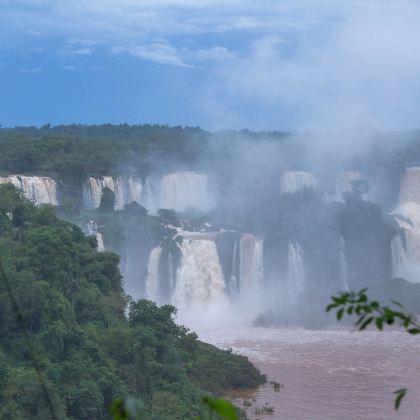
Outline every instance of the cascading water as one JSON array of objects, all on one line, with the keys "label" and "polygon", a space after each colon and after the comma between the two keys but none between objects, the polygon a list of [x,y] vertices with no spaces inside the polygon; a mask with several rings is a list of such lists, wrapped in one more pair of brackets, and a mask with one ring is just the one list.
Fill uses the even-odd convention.
[{"label": "cascading water", "polygon": [[105,251],[105,248],[103,239],[102,234],[98,232],[98,230],[97,225],[95,221],[89,221],[86,226],[86,230],[87,234],[91,236],[95,236],[97,240],[97,248],[99,252],[101,252]]},{"label": "cascading water", "polygon": [[297,297],[305,290],[305,275],[303,255],[303,251],[302,247],[298,244],[294,243],[290,243],[288,247],[288,284],[289,296],[292,302],[296,302]]},{"label": "cascading water", "polygon": [[202,310],[207,306],[218,301],[226,299],[226,285],[218,255],[216,245],[213,240],[203,239],[192,239],[184,238],[181,248],[181,257],[180,266],[177,272],[175,289],[172,298],[172,303],[181,310],[193,308]]},{"label": "cascading water", "polygon": [[347,279],[347,267],[345,255],[345,242],[343,237],[340,237],[339,246],[339,264],[340,282],[342,289],[342,290],[347,291],[349,290]]},{"label": "cascading water", "polygon": [[[420,205],[413,202],[407,202],[397,207],[391,214],[395,219],[402,231],[401,233],[394,238],[391,244],[393,268],[393,274],[397,276],[402,276],[411,281],[417,282],[420,271]],[[401,234],[405,238],[403,243]]]},{"label": "cascading water", "polygon": [[208,179],[206,175],[194,173],[195,172],[178,172],[163,176],[161,180],[159,207],[162,208],[171,208],[178,211],[183,211],[186,207],[191,206],[203,211],[208,211],[215,205],[209,192]]},{"label": "cascading water", "polygon": [[108,188],[115,193],[115,209],[119,210],[123,209],[125,205],[134,202],[141,204],[142,198],[142,184],[140,178],[134,177],[124,178],[106,176],[100,179],[91,177],[87,179],[83,185],[83,197],[84,207],[87,209],[95,209],[99,207],[104,187]]},{"label": "cascading water", "polygon": [[317,182],[313,174],[308,172],[300,171],[284,171],[281,176],[280,181],[281,193],[293,193],[297,191],[301,190],[305,188],[314,188],[317,186]]},{"label": "cascading water", "polygon": [[392,261],[392,271],[393,277],[397,277],[404,276],[404,267],[407,265],[408,259],[405,247],[400,233],[393,238],[391,243]]},{"label": "cascading water", "polygon": [[146,298],[158,303],[159,303],[159,269],[162,249],[159,245],[151,250],[148,262],[147,269],[147,275],[145,289],[146,294]]},{"label": "cascading water", "polygon": [[400,191],[399,198],[399,203],[402,204],[409,202],[420,204],[420,167],[407,167],[401,181]]},{"label": "cascading water", "polygon": [[241,293],[254,292],[260,288],[263,284],[264,269],[263,268],[263,240],[252,235],[248,234],[243,234],[240,240],[240,287]]},{"label": "cascading water", "polygon": [[399,234],[393,238],[391,245],[393,276],[401,276],[413,282],[418,282],[420,271],[420,167],[407,167],[401,179],[399,198],[399,205],[391,214],[395,219],[401,230]]},{"label": "cascading water", "polygon": [[55,180],[49,177],[32,176],[10,175],[9,177],[0,177],[0,183],[10,183],[24,192],[25,197],[32,201],[36,205],[45,204],[58,205],[57,194],[57,188]]}]

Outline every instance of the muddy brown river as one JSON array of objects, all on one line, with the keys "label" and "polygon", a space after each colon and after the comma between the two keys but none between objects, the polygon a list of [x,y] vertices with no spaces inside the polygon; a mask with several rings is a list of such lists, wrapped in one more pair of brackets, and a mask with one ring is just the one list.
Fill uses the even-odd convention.
[{"label": "muddy brown river", "polygon": [[[274,389],[274,385],[267,384],[257,389],[229,395],[237,404],[245,409],[250,419],[317,420],[391,420],[395,419],[416,420],[420,419],[420,336],[411,336],[406,333],[398,331],[379,332],[375,331],[352,332],[348,329],[316,331],[300,329],[243,327],[239,328],[213,331],[209,330],[199,333],[200,339],[224,348],[231,347],[234,352],[247,356],[268,378],[282,384],[281,389]],[[410,389],[398,412],[394,411],[394,390],[405,387]],[[273,408],[274,412],[268,413],[260,408],[265,404]]]}]

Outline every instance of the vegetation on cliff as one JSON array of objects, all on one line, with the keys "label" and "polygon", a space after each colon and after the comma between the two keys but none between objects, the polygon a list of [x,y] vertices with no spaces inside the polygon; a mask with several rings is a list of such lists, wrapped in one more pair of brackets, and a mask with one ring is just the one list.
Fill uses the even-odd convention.
[{"label": "vegetation on cliff", "polygon": [[151,418],[182,419],[198,416],[202,410],[201,397],[207,393],[219,394],[227,388],[241,388],[258,385],[264,379],[246,359],[200,342],[195,334],[175,323],[175,309],[168,305],[157,307],[154,303],[143,300],[134,303],[123,291],[118,267],[119,257],[110,252],[97,253],[95,239],[84,235],[79,228],[56,217],[52,208],[48,206],[37,208],[22,197],[12,185],[1,185],[0,190],[0,257],[2,268],[0,275],[0,418],[27,418],[42,419],[50,417],[49,408],[34,366],[35,362],[45,379],[45,385],[58,418],[91,419],[109,418],[109,406],[114,400],[131,395],[142,399]]}]

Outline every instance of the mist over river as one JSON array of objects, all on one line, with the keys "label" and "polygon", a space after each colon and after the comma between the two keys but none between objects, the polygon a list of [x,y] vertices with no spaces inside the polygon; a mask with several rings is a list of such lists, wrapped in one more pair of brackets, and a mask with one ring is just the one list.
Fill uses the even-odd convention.
[{"label": "mist over river", "polygon": [[[233,352],[247,356],[268,378],[284,385],[278,392],[269,383],[254,390],[229,395],[239,406],[243,407],[243,401],[256,399],[247,410],[248,417],[252,419],[316,420],[392,420],[396,419],[415,420],[420,418],[420,379],[418,373],[420,362],[420,339],[399,331],[375,332],[377,331],[353,332],[349,328],[316,331],[294,328],[268,328],[243,327],[230,329],[204,330],[198,333],[201,340],[214,344],[221,348],[232,348]],[[407,386],[409,391],[398,411],[394,411],[394,391]],[[274,407],[274,414],[255,414],[255,408],[260,407],[267,402]]]}]

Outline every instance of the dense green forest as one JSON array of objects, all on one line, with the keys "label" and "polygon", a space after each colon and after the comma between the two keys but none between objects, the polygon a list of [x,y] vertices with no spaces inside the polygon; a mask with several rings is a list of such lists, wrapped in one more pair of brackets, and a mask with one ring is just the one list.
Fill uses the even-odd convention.
[{"label": "dense green forest", "polygon": [[[52,126],[48,124],[41,127],[28,127],[0,128],[0,173],[55,174],[64,179],[81,179],[89,175],[95,176],[108,175],[115,173],[120,174],[124,164],[124,171],[134,172],[142,176],[158,166],[173,165],[204,166],[212,159],[221,159],[225,162],[232,161],[238,158],[239,144],[243,150],[248,145],[260,145],[268,141],[274,145],[271,152],[287,158],[287,166],[292,168],[300,165],[305,154],[303,151],[305,144],[310,144],[314,138],[331,139],[331,145],[337,144],[337,138],[353,135],[348,133],[320,133],[254,132],[248,130],[213,132],[191,127],[152,125],[67,125]],[[354,165],[379,164],[390,167],[411,162],[420,162],[420,131],[415,131],[383,133],[378,132],[370,136],[370,141],[366,143],[366,149],[355,160]]]},{"label": "dense green forest", "polygon": [[193,418],[202,412],[201,399],[206,393],[221,394],[224,390],[252,387],[262,383],[264,378],[245,358],[200,342],[194,333],[175,323],[175,309],[168,305],[159,307],[148,301],[133,302],[123,291],[118,267],[119,257],[111,252],[96,252],[96,238],[86,236],[74,225],[58,219],[50,206],[35,207],[10,185],[1,185],[0,190],[0,259],[4,269],[1,273],[0,294],[0,418],[28,419],[43,419],[51,417],[34,365],[34,361],[39,367],[58,418],[91,419],[109,418],[109,407],[114,399],[131,395],[142,399],[151,419],[183,419]]}]

